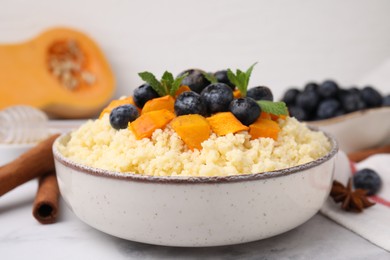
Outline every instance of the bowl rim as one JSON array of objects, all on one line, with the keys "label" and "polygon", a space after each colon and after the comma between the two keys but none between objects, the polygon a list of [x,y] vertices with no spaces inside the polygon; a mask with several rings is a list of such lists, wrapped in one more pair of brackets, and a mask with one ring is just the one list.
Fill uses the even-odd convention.
[{"label": "bowl rim", "polygon": [[390,106],[383,106],[385,107],[367,108],[362,110],[351,112],[346,114],[331,118],[327,119],[310,121],[304,121],[304,123],[312,125],[321,127],[322,126],[326,126],[330,125],[344,122],[348,120],[375,113],[379,112],[381,113],[390,112]]},{"label": "bowl rim", "polygon": [[339,149],[338,143],[333,136],[325,132],[321,131],[316,127],[308,126],[311,130],[323,132],[331,144],[331,149],[327,154],[313,161],[303,164],[279,170],[257,173],[223,176],[161,176],[143,175],[130,172],[126,172],[126,173],[102,169],[89,166],[70,160],[62,155],[57,148],[58,143],[65,138],[69,138],[70,132],[63,134],[56,139],[52,147],[55,161],[67,167],[82,173],[95,176],[115,179],[127,181],[131,181],[151,183],[163,183],[186,184],[194,184],[199,183],[206,184],[242,182],[256,180],[264,180],[272,178],[287,176],[288,175],[298,173],[322,164],[334,157],[337,153]]}]

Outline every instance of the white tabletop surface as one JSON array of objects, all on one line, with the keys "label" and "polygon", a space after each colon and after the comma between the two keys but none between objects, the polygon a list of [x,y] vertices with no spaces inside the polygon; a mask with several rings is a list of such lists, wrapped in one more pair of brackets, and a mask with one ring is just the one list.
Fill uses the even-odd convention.
[{"label": "white tabletop surface", "polygon": [[79,220],[67,207],[62,200],[60,207],[60,215],[57,223],[49,225],[41,225],[32,217],[32,205],[38,183],[34,180],[23,185],[0,197],[0,259],[130,259],[327,259],[374,259],[378,260],[385,259],[390,259],[390,253],[374,245],[343,227],[338,225],[320,214],[316,215],[306,223],[295,229],[283,234],[271,238],[249,243],[231,246],[203,248],[181,248],[157,246],[128,241],[105,234],[90,227]]},{"label": "white tabletop surface", "polygon": [[[87,33],[98,42],[105,53],[116,75],[117,89],[115,96],[127,94],[142,83],[136,72],[149,70],[161,75],[165,68],[176,73],[190,67],[199,67],[209,71],[227,68],[246,68],[255,61],[260,61],[252,77],[253,84],[263,84],[272,87],[276,98],[280,98],[284,90],[291,85],[302,87],[307,82],[313,80],[320,82],[324,79],[333,78],[346,87],[354,85],[361,87],[372,84],[385,94],[389,94],[390,49],[389,20],[388,9],[390,2],[385,0],[363,1],[320,1],[314,2],[302,0],[290,1],[247,1],[244,5],[239,1],[201,1],[191,5],[191,10],[179,0],[160,1],[107,1],[87,0],[52,1],[48,0],[28,1],[2,0],[0,6],[0,42],[4,44],[23,41],[50,27],[58,25],[74,27]],[[232,246],[205,248],[177,248],[148,245],[119,239],[96,230],[81,222],[61,200],[60,215],[57,223],[50,225],[41,225],[32,217],[32,206],[37,186],[37,181],[31,181],[0,197],[0,260],[21,259],[199,259],[390,259],[390,253],[374,245],[357,235],[319,214],[298,228],[275,237],[255,242]]]}]

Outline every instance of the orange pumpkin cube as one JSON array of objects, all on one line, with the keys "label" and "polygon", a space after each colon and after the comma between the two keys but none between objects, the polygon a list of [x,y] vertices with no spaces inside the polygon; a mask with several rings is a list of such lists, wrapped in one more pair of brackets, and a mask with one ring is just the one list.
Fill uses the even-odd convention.
[{"label": "orange pumpkin cube", "polygon": [[219,113],[213,115],[213,116],[206,118],[206,119],[210,125],[213,132],[215,132],[218,136],[222,136],[226,135],[230,133],[235,133],[248,130],[249,128],[241,123],[231,112],[221,112]]},{"label": "orange pumpkin cube", "polygon": [[286,119],[286,115],[280,115],[270,114],[272,120],[277,121],[279,119]]},{"label": "orange pumpkin cube", "polygon": [[176,90],[175,96],[177,99],[177,95],[178,96],[182,93],[184,92],[191,91],[190,87],[186,85],[182,85],[182,87],[181,85],[177,91]]},{"label": "orange pumpkin cube", "polygon": [[265,119],[271,119],[271,114],[266,112],[262,112],[261,111],[260,118]]},{"label": "orange pumpkin cube", "polygon": [[249,126],[249,134],[251,135],[251,139],[255,139],[263,137],[264,138],[271,138],[275,140],[277,140],[278,134],[280,131],[280,126],[274,121],[270,119],[266,119],[260,118],[259,119]]},{"label": "orange pumpkin cube", "polygon": [[120,106],[130,104],[136,106],[132,96],[130,96],[123,99],[120,99],[111,101],[109,105],[105,107],[101,113],[100,114],[99,119],[101,119],[102,118],[104,114],[109,113],[115,108]]},{"label": "orange pumpkin cube", "polygon": [[160,110],[152,111],[143,114],[135,120],[129,124],[129,129],[132,130],[138,140],[145,138],[150,138],[155,130],[160,128],[164,128],[175,116],[175,114],[165,109]]},{"label": "orange pumpkin cube", "polygon": [[233,91],[233,94],[234,98],[241,98],[241,92],[237,89]]},{"label": "orange pumpkin cube", "polygon": [[207,120],[203,116],[196,114],[191,114],[189,115],[185,115],[179,116],[173,119],[171,125],[174,130],[181,138],[186,145],[191,149],[202,149],[201,143],[209,138],[211,130],[210,126]]},{"label": "orange pumpkin cube", "polygon": [[174,113],[174,107],[175,99],[169,95],[168,95],[161,97],[152,99],[146,102],[143,108],[142,109],[142,114],[152,111],[160,110],[162,109],[166,109],[171,112]]},{"label": "orange pumpkin cube", "polygon": [[285,115],[277,115],[270,113],[265,112],[261,112],[260,118],[265,119],[270,119],[276,121],[279,119],[286,119],[287,116]]}]

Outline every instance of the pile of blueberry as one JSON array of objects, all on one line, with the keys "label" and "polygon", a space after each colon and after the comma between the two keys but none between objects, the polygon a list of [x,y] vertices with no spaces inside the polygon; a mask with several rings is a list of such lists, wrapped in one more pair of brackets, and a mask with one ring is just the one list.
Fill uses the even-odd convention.
[{"label": "pile of blueberry", "polygon": [[390,106],[390,95],[383,97],[375,88],[368,86],[361,89],[354,87],[348,89],[340,87],[335,81],[327,80],[320,84],[314,83],[312,82],[307,84],[302,91],[296,88],[291,88],[286,91],[282,99],[287,105],[291,116],[293,116],[301,121],[306,121],[327,119],[348,113],[368,108],[372,108],[384,106]]},{"label": "pile of blueberry", "polygon": [[[245,125],[251,125],[260,115],[261,109],[256,100],[266,100],[273,101],[273,95],[270,89],[264,86],[259,86],[252,88],[247,91],[247,96],[242,98],[234,98],[233,92],[236,88],[228,79],[226,70],[217,71],[213,75],[218,82],[212,84],[205,76],[203,71],[195,69],[190,69],[179,74],[179,76],[187,73],[181,84],[189,87],[191,91],[184,92],[177,97],[174,106],[176,116],[190,114],[199,114],[203,116],[208,116],[215,113],[229,111],[233,113],[238,120]],[[142,108],[147,101],[160,96],[156,92],[149,84],[144,84],[133,91],[133,95],[134,101],[139,108]],[[131,114],[129,110],[129,115]]]},{"label": "pile of blueberry", "polygon": [[235,90],[235,86],[229,81],[226,70],[217,71],[212,75],[217,79],[218,83],[212,83],[207,80],[202,71],[190,69],[181,73],[188,73],[187,77],[183,80],[182,84],[189,86],[192,91],[183,93],[177,97],[175,104],[175,111],[176,115],[195,114],[199,114],[206,116],[219,112],[229,111],[243,124],[248,126],[254,122],[260,115],[261,109],[256,100],[266,100],[273,101],[273,95],[270,89],[264,86],[259,86],[249,89],[246,97],[238,98],[234,98],[233,91]]}]

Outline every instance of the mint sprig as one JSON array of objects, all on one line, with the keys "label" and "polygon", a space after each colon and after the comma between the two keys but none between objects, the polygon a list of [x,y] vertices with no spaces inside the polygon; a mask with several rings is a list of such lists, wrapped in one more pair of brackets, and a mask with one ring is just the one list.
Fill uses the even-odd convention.
[{"label": "mint sprig", "polygon": [[160,83],[152,73],[148,72],[142,72],[137,74],[142,78],[142,80],[149,84],[160,96],[164,96],[165,91],[164,90],[161,83]]},{"label": "mint sprig", "polygon": [[181,85],[182,81],[186,76],[187,78],[188,73],[185,73],[181,76],[179,76],[174,79],[171,85],[170,92],[169,94],[172,96],[175,96],[175,94]]},{"label": "mint sprig", "polygon": [[245,97],[246,95],[250,77],[254,67],[257,63],[257,62],[248,68],[246,72],[240,71],[242,70],[237,69],[235,75],[231,69],[228,69],[227,71],[227,75],[230,82],[236,86],[240,92],[242,97]]},{"label": "mint sprig", "polygon": [[265,100],[261,100],[256,102],[258,103],[258,104],[261,108],[262,112],[270,113],[276,115],[288,115],[288,110],[286,104],[283,102],[276,102]]},{"label": "mint sprig", "polygon": [[211,84],[218,83],[218,82],[217,78],[213,75],[206,72],[201,73],[203,74],[203,75]]},{"label": "mint sprig", "polygon": [[183,79],[189,74],[186,73],[181,76],[174,78],[172,73],[165,71],[160,81],[151,73],[146,71],[145,72],[141,72],[137,74],[141,77],[142,81],[143,80],[147,83],[157,92],[159,96],[164,96],[169,95],[174,96],[176,92],[179,88]]}]

